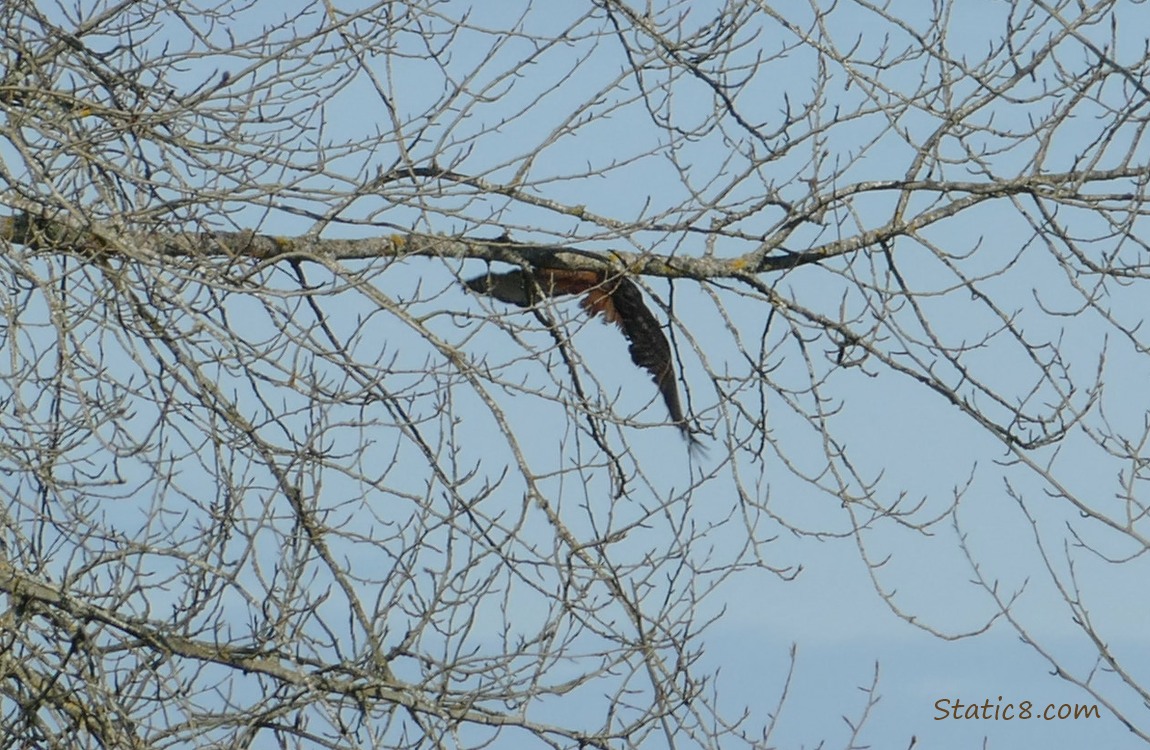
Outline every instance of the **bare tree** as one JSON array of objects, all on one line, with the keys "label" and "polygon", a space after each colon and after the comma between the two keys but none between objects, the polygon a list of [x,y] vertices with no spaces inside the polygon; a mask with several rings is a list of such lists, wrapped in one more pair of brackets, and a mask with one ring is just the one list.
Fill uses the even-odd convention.
[{"label": "bare tree", "polygon": [[[516,3],[104,0],[65,3],[10,0],[0,5],[4,34],[0,97],[0,261],[7,293],[0,330],[0,592],[2,747],[689,747],[770,746],[791,682],[775,674],[769,714],[724,691],[711,637],[733,591],[788,581],[831,540],[853,546],[893,615],[949,639],[1005,626],[1142,739],[1150,739],[1149,681],[1114,644],[1130,600],[1144,598],[1150,342],[1143,327],[1150,105],[1144,11],[1133,2],[917,3],[618,2]],[[665,331],[604,328],[559,292],[613,293],[625,281]],[[919,604],[910,574],[924,563],[916,548],[960,560],[938,575],[966,583],[964,610]],[[583,286],[482,297],[460,282],[515,269],[532,286],[579,271]],[[983,532],[1014,522],[1020,565],[987,553]],[[674,367],[648,365],[627,343],[663,335]],[[1043,639],[1050,609],[1073,628],[1073,657]],[[843,743],[862,743],[879,687],[877,673]],[[672,424],[675,394],[685,415],[679,425],[706,449],[692,452]]]}]

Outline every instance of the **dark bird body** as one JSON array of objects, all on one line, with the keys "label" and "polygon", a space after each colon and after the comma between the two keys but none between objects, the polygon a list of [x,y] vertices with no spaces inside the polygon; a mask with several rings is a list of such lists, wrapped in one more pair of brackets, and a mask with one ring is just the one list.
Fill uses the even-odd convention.
[{"label": "dark bird body", "polygon": [[521,307],[528,307],[537,303],[541,296],[551,297],[586,293],[580,305],[593,316],[601,314],[606,322],[618,325],[629,343],[629,352],[633,363],[648,371],[658,388],[672,420],[688,440],[693,440],[679,400],[670,346],[658,320],[646,305],[640,290],[633,282],[622,276],[608,278],[601,272],[541,268],[533,271],[517,270],[500,274],[486,274],[464,282],[469,289]]}]

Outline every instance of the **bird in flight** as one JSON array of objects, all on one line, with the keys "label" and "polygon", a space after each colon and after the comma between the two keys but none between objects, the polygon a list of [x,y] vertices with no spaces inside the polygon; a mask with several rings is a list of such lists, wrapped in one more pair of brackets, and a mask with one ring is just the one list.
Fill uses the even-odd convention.
[{"label": "bird in flight", "polygon": [[498,274],[485,274],[465,281],[465,285],[474,292],[522,307],[531,307],[540,300],[540,296],[552,297],[587,293],[580,304],[592,317],[601,314],[606,322],[618,325],[628,342],[632,361],[649,372],[659,390],[673,422],[691,443],[695,442],[680,404],[670,346],[659,322],[646,305],[638,286],[623,276],[609,276],[601,271],[537,268],[530,271],[520,269]]}]

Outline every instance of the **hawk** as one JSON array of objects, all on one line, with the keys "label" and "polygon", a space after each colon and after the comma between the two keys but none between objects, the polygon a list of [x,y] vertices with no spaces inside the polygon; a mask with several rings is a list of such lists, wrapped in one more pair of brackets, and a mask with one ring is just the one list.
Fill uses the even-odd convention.
[{"label": "hawk", "polygon": [[471,291],[522,307],[534,306],[542,296],[552,297],[587,293],[580,304],[592,317],[601,314],[606,322],[617,324],[628,341],[632,361],[649,372],[660,392],[672,420],[689,441],[695,443],[680,403],[670,346],[659,322],[645,304],[639,288],[630,280],[621,276],[608,277],[606,272],[537,268],[531,271],[521,269],[499,274],[486,274],[463,282]]}]

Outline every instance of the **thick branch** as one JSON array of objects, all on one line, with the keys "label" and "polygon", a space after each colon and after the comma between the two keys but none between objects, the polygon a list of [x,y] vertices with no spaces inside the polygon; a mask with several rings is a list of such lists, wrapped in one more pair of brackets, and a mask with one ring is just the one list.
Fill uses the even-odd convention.
[{"label": "thick branch", "polygon": [[90,603],[82,596],[74,596],[22,573],[5,561],[0,559],[0,590],[25,606],[31,603],[63,612],[77,621],[98,622],[136,640],[156,652],[197,661],[216,663],[249,672],[261,674],[287,684],[323,692],[353,697],[359,700],[376,700],[401,705],[415,711],[488,726],[520,726],[536,732],[576,738],[592,746],[606,746],[605,739],[579,734],[554,726],[531,723],[511,715],[495,713],[469,703],[465,697],[456,703],[439,696],[432,700],[422,697],[418,689],[397,683],[393,678],[360,674],[351,671],[292,661],[278,654],[198,640],[177,635],[162,625],[118,614]]},{"label": "thick branch", "polygon": [[[917,181],[890,181],[862,183],[838,190],[818,202],[817,211],[805,213],[785,224],[753,250],[733,258],[672,256],[624,251],[592,251],[569,247],[515,241],[504,234],[496,238],[472,238],[398,232],[374,238],[332,239],[309,235],[292,237],[259,234],[249,231],[169,232],[137,232],[118,234],[95,227],[79,227],[67,222],[22,212],[0,218],[0,239],[47,251],[67,251],[90,255],[120,254],[129,257],[209,257],[248,258],[265,261],[307,257],[344,260],[421,256],[499,261],[520,266],[541,266],[569,270],[612,270],[653,277],[706,279],[733,278],[788,269],[852,253],[922,229],[985,202],[1024,194],[1060,202],[1080,201],[1084,184],[1145,177],[1139,169],[1119,169],[1032,176],[1004,183]],[[806,219],[854,195],[870,192],[918,192],[945,195],[951,199],[915,216],[889,222],[858,234],[796,252],[783,247],[792,231]],[[1130,200],[1132,193],[1092,196],[1096,200]]]}]

